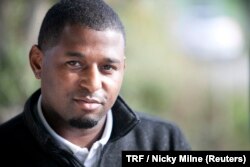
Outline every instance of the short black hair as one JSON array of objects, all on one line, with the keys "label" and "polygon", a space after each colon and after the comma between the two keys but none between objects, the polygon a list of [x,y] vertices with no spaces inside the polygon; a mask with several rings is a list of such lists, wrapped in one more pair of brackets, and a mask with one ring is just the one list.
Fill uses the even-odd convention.
[{"label": "short black hair", "polygon": [[125,32],[124,27],[119,17],[115,11],[102,0],[62,0],[57,3],[50,8],[46,14],[42,23],[38,38],[38,46],[43,50],[47,49],[54,46],[59,40],[62,31],[66,25],[72,25],[76,24],[93,29],[99,31],[103,31],[109,29],[122,33],[125,43]]}]

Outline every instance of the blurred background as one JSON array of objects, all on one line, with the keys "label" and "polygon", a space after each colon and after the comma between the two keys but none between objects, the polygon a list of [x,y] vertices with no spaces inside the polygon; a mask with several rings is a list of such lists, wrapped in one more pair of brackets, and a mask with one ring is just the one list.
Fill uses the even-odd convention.
[{"label": "blurred background", "polygon": [[[127,68],[121,94],[134,110],[149,113],[174,122],[179,125],[194,150],[250,150],[249,83],[249,70],[250,8],[250,0],[163,0],[106,0],[118,13],[125,25],[127,36],[127,46],[126,50],[127,60]],[[29,50],[33,44],[37,44],[37,38],[41,22],[46,12],[56,0],[0,0],[0,123],[1,123],[21,112],[25,102],[32,92],[39,88],[39,83],[33,75],[29,66],[28,58]]]}]

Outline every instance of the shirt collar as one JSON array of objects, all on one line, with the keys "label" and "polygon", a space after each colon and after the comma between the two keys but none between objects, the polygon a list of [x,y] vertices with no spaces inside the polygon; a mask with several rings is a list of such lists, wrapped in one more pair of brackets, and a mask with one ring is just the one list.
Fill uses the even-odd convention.
[{"label": "shirt collar", "polygon": [[[38,111],[38,115],[40,118],[42,123],[51,135],[59,142],[64,144],[69,147],[72,151],[74,153],[75,153],[82,150],[83,151],[88,151],[88,149],[86,148],[82,148],[74,144],[62,137],[53,130],[48,123],[45,118],[43,114],[41,106],[41,101],[42,97],[41,94],[38,100],[38,106],[37,104]],[[103,149],[103,147],[108,141],[111,135],[113,124],[113,118],[111,110],[110,109],[107,113],[107,117],[104,130],[102,135],[100,139],[95,142],[92,146],[96,145],[100,145]]]}]

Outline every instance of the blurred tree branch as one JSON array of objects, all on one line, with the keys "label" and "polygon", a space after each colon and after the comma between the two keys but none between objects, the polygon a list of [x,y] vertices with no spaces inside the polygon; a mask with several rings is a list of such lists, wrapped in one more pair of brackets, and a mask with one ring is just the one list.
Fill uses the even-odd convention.
[{"label": "blurred tree branch", "polygon": [[[248,0],[242,0],[243,4],[243,8],[245,8],[246,20],[246,26],[245,26],[247,37],[248,53],[249,65],[250,63],[250,20],[248,20],[250,17],[250,1]],[[247,114],[249,114],[248,117],[249,121],[248,119],[249,125],[249,134],[248,134],[250,138],[250,113]],[[250,96],[250,88],[248,92],[249,94],[249,98]],[[248,108],[250,107],[248,104]]]}]

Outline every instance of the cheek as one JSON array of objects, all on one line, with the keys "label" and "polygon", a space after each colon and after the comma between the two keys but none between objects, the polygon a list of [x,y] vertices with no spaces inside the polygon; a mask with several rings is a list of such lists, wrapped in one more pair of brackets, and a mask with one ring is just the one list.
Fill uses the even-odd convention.
[{"label": "cheek", "polygon": [[116,75],[112,77],[112,79],[109,78],[105,83],[104,90],[105,88],[108,94],[111,98],[116,98],[119,93],[122,83],[123,77],[123,75],[121,74],[117,75]]},{"label": "cheek", "polygon": [[44,87],[50,91],[55,93],[56,92],[58,93],[56,94],[64,93],[72,89],[77,83],[79,78],[77,74],[68,72],[62,68],[54,66],[52,66],[46,65],[48,66],[44,66],[44,70],[43,70],[41,79],[42,81],[42,87]]}]

